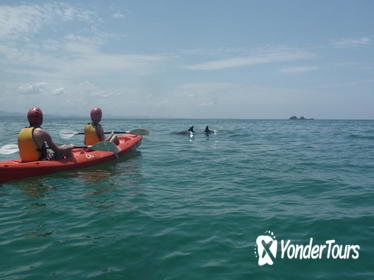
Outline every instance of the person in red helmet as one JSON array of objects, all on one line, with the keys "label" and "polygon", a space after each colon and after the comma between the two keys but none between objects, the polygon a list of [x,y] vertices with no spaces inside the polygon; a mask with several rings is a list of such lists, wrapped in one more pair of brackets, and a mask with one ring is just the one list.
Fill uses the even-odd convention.
[{"label": "person in red helmet", "polygon": [[[43,113],[41,109],[37,107],[32,107],[28,112],[27,116],[29,123],[29,127],[23,128],[20,132],[18,136],[18,144],[21,161],[25,162],[49,159],[61,159],[65,157],[70,155],[71,150],[75,145],[64,145],[59,147],[55,145],[49,133],[45,130],[41,128],[43,121]],[[53,150],[54,154],[50,155],[47,151],[47,146]]]},{"label": "person in red helmet", "polygon": [[91,110],[90,114],[92,122],[89,123],[85,126],[84,131],[84,144],[87,145],[93,145],[99,142],[104,141],[108,141],[118,145],[119,142],[117,136],[115,136],[113,130],[112,132],[106,139],[104,135],[104,130],[100,123],[102,116],[102,111],[100,108],[96,107]]}]

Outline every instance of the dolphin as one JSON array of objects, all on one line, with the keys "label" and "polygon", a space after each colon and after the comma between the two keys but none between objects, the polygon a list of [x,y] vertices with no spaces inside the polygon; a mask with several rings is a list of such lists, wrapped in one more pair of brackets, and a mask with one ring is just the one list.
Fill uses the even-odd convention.
[{"label": "dolphin", "polygon": [[176,134],[188,135],[193,136],[195,132],[194,130],[194,126],[192,126],[187,130],[179,132],[176,132]]}]

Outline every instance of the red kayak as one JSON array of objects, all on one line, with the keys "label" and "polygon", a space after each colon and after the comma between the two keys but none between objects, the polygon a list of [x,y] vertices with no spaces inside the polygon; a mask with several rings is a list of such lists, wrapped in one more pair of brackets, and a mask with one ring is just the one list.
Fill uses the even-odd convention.
[{"label": "red kayak", "polygon": [[72,156],[62,160],[48,160],[28,162],[22,162],[19,160],[9,160],[0,162],[0,183],[6,182],[12,180],[44,175],[58,172],[85,168],[113,161],[136,149],[141,144],[142,136],[130,134],[125,134],[118,136],[119,142],[117,146],[119,152],[97,151],[93,151],[86,148],[76,148],[72,150]]}]

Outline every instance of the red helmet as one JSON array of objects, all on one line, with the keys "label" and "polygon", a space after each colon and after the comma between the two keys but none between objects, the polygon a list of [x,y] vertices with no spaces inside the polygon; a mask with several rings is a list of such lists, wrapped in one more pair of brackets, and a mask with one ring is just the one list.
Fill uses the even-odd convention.
[{"label": "red helmet", "polygon": [[27,117],[30,124],[42,124],[43,122],[43,114],[42,110],[38,107],[34,107],[30,109],[27,114]]},{"label": "red helmet", "polygon": [[96,122],[100,122],[102,117],[102,110],[98,107],[96,107],[92,109],[90,113],[92,121]]}]

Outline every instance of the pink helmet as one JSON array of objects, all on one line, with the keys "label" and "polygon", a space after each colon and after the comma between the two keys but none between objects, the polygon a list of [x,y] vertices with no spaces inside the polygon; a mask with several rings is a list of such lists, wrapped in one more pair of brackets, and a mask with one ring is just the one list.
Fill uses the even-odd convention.
[{"label": "pink helmet", "polygon": [[100,122],[102,117],[102,110],[98,107],[96,107],[92,109],[90,113],[92,121],[96,122]]},{"label": "pink helmet", "polygon": [[27,114],[27,117],[30,124],[42,124],[43,122],[43,114],[42,110],[38,107],[34,107],[30,109]]}]

